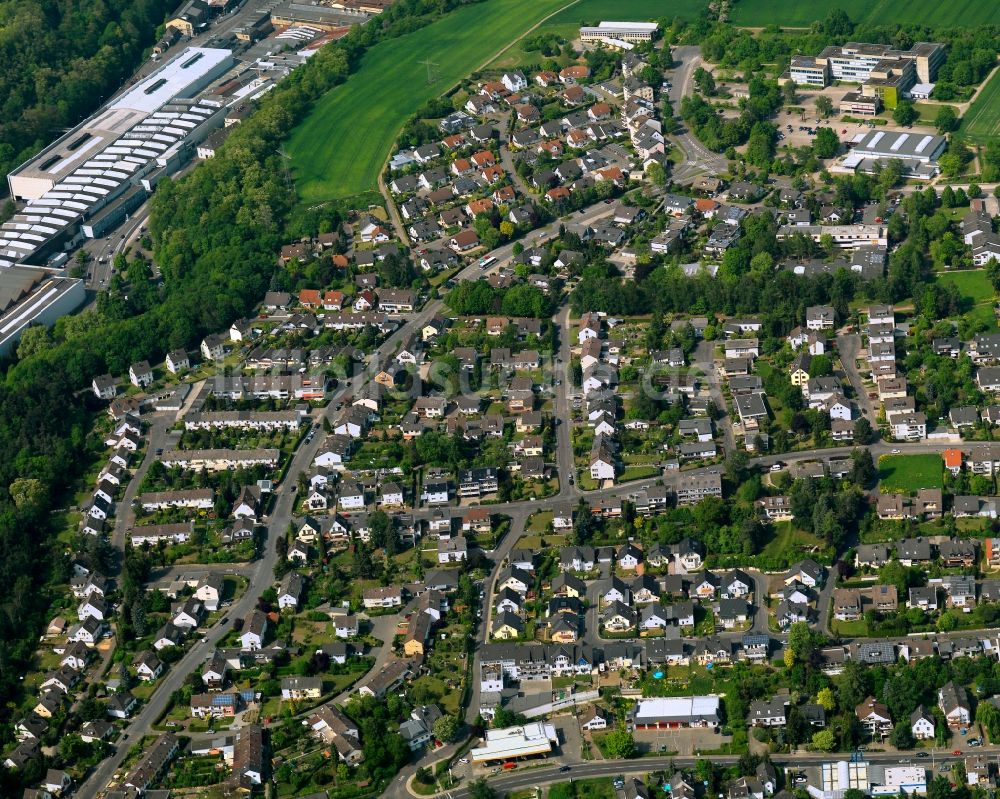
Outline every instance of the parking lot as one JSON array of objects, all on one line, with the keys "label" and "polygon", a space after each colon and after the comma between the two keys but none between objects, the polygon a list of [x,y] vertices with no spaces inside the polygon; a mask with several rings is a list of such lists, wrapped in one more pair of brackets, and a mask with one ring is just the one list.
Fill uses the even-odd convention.
[{"label": "parking lot", "polygon": [[713,729],[685,728],[670,730],[637,730],[634,734],[637,749],[641,752],[675,752],[681,756],[697,756],[701,751],[717,749],[732,740],[732,736],[724,735]]}]

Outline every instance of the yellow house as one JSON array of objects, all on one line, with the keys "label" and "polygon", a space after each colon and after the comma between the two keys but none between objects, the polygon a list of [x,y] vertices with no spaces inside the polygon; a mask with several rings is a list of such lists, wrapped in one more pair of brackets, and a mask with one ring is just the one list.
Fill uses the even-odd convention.
[{"label": "yellow house", "polygon": [[810,378],[809,369],[811,361],[811,355],[807,352],[803,352],[796,356],[790,366],[790,381],[793,386],[799,387],[807,384]]},{"label": "yellow house", "polygon": [[571,574],[563,572],[556,576],[553,580],[551,586],[554,595],[559,596],[572,597],[581,599],[585,596],[586,586],[583,581]]},{"label": "yellow house", "polygon": [[411,657],[413,656],[425,654],[423,642],[414,639],[405,641],[403,648],[406,655]]},{"label": "yellow house", "polygon": [[407,656],[426,655],[426,646],[433,622],[433,617],[425,612],[419,612],[409,621],[407,633],[404,639],[403,648],[404,652]]},{"label": "yellow house", "polygon": [[501,611],[494,620],[491,630],[491,636],[496,640],[513,640],[518,638],[524,630],[524,623],[519,617],[508,611]]}]

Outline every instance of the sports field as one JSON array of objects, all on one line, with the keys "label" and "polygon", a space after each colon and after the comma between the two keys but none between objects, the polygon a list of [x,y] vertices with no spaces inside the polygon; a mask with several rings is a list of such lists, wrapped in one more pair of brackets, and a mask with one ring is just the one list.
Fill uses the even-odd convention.
[{"label": "sports field", "polygon": [[901,455],[887,455],[880,458],[878,465],[880,482],[879,486],[881,493],[890,493],[897,492],[913,494],[924,488],[943,488],[943,461],[939,454]]},{"label": "sports field", "polygon": [[814,21],[823,19],[831,8],[842,8],[854,23],[896,23],[925,25],[931,27],[973,26],[991,23],[1000,23],[1000,4],[981,0],[953,0],[944,4],[938,0],[911,0],[903,4],[894,0],[830,0],[826,2],[804,3],[799,0],[740,0],[732,6],[731,20],[734,25],[757,27],[775,24],[791,27],[809,27]]},{"label": "sports field", "polygon": [[968,109],[962,120],[961,131],[971,140],[978,143],[984,143],[988,138],[1000,134],[1000,72],[995,72]]},{"label": "sports field", "polygon": [[[399,38],[380,43],[366,53],[358,70],[343,84],[322,97],[308,117],[294,130],[287,147],[301,200],[311,203],[353,196],[376,188],[378,175],[405,120],[425,102],[438,95],[475,70],[549,14],[566,5],[569,0],[490,0],[484,3],[465,6],[426,27]],[[427,61],[432,62],[432,83],[427,83]]]}]

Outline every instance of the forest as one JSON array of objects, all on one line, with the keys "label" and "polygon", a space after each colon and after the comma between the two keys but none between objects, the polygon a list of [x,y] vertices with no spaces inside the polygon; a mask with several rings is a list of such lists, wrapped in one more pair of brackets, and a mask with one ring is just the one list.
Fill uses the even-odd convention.
[{"label": "forest", "polygon": [[74,0],[7,0],[0,11],[4,23],[0,32],[0,169],[5,173],[41,149],[63,129],[74,126],[113,94],[140,63],[145,49],[153,44],[167,12],[176,4],[171,0],[102,0],[93,4]]}]

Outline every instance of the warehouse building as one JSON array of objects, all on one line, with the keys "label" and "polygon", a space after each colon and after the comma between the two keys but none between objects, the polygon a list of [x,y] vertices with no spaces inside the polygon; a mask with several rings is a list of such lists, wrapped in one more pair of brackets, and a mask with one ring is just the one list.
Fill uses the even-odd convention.
[{"label": "warehouse building", "polygon": [[629,715],[629,721],[635,731],[649,730],[672,729],[686,727],[715,727],[719,725],[719,698],[715,696],[693,696],[689,697],[673,697],[640,699]]},{"label": "warehouse building", "polygon": [[224,49],[186,48],[181,53],[115,99],[90,118],[63,136],[36,156],[13,171],[8,177],[11,196],[19,200],[38,200],[81,167],[90,159],[118,141],[128,131],[174,100],[193,97],[232,65],[232,52]]},{"label": "warehouse building", "polygon": [[554,725],[543,722],[532,722],[520,726],[501,729],[491,729],[486,731],[483,746],[471,749],[473,763],[488,763],[502,761],[510,761],[525,757],[547,756],[558,742],[558,737]]},{"label": "warehouse building", "polygon": [[32,324],[52,325],[58,318],[74,311],[85,302],[83,280],[49,277],[43,271],[21,267],[0,270],[0,294],[3,290],[4,285],[18,279],[25,280],[27,273],[42,280],[31,292],[20,292],[15,300],[3,307],[0,297],[0,357],[6,357],[13,351],[24,330]]},{"label": "warehouse building", "polygon": [[304,25],[323,31],[333,31],[364,23],[369,19],[369,15],[362,11],[344,7],[338,8],[301,3],[287,2],[273,9],[270,15],[271,24],[275,27],[285,27]]},{"label": "warehouse building", "polygon": [[[44,150],[7,176],[12,197],[28,202],[11,220],[0,226],[0,268],[20,263],[53,267],[83,237],[101,236],[121,221],[145,199],[138,187],[149,189],[143,179],[158,169],[169,175],[189,159],[191,146],[223,123],[224,109],[214,104],[190,99],[233,65],[231,50],[189,47]],[[111,211],[117,203],[124,207]]]},{"label": "warehouse building", "polygon": [[850,152],[831,170],[841,172],[858,172],[873,173],[877,166],[891,160],[897,160],[902,164],[905,176],[923,179],[933,178],[938,172],[937,160],[945,149],[947,143],[944,137],[937,135],[887,130],[874,130],[856,137]]}]

